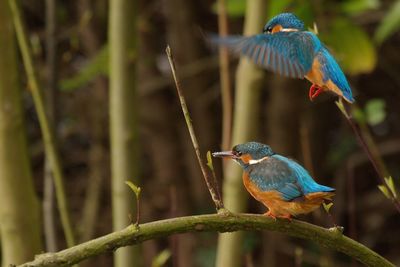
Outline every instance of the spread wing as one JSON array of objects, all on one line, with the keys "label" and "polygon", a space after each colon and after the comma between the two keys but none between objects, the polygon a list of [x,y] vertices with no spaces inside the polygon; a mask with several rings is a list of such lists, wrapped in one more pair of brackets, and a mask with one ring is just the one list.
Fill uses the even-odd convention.
[{"label": "spread wing", "polygon": [[312,35],[305,32],[278,32],[273,34],[261,34],[248,37],[238,36],[231,36],[225,37],[211,36],[210,40],[213,43],[227,47],[237,54],[246,56],[252,59],[258,65],[282,75],[294,78],[303,78],[311,68],[314,56],[315,46],[315,39]]},{"label": "spread wing", "polygon": [[280,160],[273,157],[269,157],[269,158],[248,167],[247,171],[251,180],[254,184],[258,186],[261,191],[270,191],[275,190],[281,193],[283,198],[288,201],[295,199],[304,195],[302,187],[298,184],[298,180],[295,173],[289,168],[288,164]]}]

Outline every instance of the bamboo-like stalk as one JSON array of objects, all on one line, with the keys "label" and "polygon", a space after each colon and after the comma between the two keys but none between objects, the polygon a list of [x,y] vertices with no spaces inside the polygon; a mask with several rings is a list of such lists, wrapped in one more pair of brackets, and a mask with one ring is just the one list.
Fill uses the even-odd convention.
[{"label": "bamboo-like stalk", "polygon": [[[254,138],[258,129],[259,103],[260,93],[262,85],[263,71],[250,62],[248,59],[243,57],[240,60],[236,75],[236,85],[232,139],[232,144],[234,145],[248,141]],[[231,211],[236,212],[244,212],[246,206],[247,198],[241,178],[242,174],[242,169],[230,160],[226,165],[224,176],[223,191],[223,200],[226,208]],[[240,232],[231,234],[222,234],[219,236],[216,266],[221,267],[229,266],[234,267],[241,265],[241,260],[242,234]],[[264,23],[264,19],[266,7],[266,2],[262,0],[247,1],[244,29],[244,35],[250,35],[260,32]]]},{"label": "bamboo-like stalk", "polygon": [[35,192],[29,156],[26,134],[25,116],[23,104],[23,91],[20,84],[19,63],[11,13],[7,1],[0,1],[0,126],[0,194],[1,198],[0,211],[0,236],[1,266],[5,267],[11,264],[20,264],[26,261],[34,259],[34,255],[42,251],[40,215],[39,203]]},{"label": "bamboo-like stalk", "polygon": [[[112,204],[113,230],[120,230],[130,223],[129,215],[135,213],[134,204],[134,196],[124,181],[129,180],[137,185],[139,160],[138,155],[138,125],[137,121],[138,109],[136,82],[136,70],[135,66],[137,55],[137,29],[137,1],[133,0],[113,0],[109,2],[109,22],[108,29],[110,60],[109,59],[110,81],[110,103],[109,107],[110,111],[110,136],[112,187]],[[114,255],[114,267],[130,267],[140,265],[140,260],[138,248],[129,247],[118,250]]]},{"label": "bamboo-like stalk", "polygon": [[55,253],[38,255],[34,261],[19,265],[19,267],[31,267],[70,266],[83,260],[98,255],[113,251],[121,247],[130,245],[139,244],[147,240],[166,237],[171,235],[192,232],[229,232],[242,230],[251,231],[258,231],[265,230],[279,232],[290,236],[312,241],[319,245],[341,252],[359,261],[367,266],[380,267],[394,267],[394,265],[380,255],[361,244],[342,234],[340,230],[336,228],[327,229],[301,221],[295,220],[290,221],[280,219],[275,220],[262,215],[246,214],[213,214],[207,215],[181,217],[141,224],[140,227],[132,225],[120,231],[115,232],[81,244],[71,248]]},{"label": "bamboo-like stalk", "polygon": [[9,0],[10,7],[11,7],[15,30],[28,80],[29,87],[32,94],[33,99],[39,122],[44,142],[45,151],[52,168],[54,178],[56,193],[58,207],[65,236],[67,245],[69,247],[73,246],[75,242],[72,228],[68,212],[68,208],[63,181],[64,180],[59,155],[56,146],[55,137],[45,110],[44,100],[42,94],[34,68],[31,52],[23,26],[21,15],[16,0]]},{"label": "bamboo-like stalk", "polygon": [[[46,74],[47,82],[45,94],[46,109],[49,116],[50,123],[56,128],[57,114],[56,107],[57,95],[57,66],[56,57],[57,53],[56,36],[55,37],[56,29],[56,0],[45,0],[46,16]],[[45,159],[44,170],[43,195],[43,225],[45,241],[46,251],[51,252],[57,251],[57,238],[55,222],[55,211],[54,180],[51,165],[48,159]]]}]

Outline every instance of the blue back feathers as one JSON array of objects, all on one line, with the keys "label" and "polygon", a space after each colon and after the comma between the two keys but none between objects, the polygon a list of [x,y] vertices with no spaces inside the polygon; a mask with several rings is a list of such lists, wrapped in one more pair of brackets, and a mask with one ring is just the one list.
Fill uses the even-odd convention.
[{"label": "blue back feathers", "polygon": [[316,183],[315,181],[310,175],[307,170],[306,170],[299,164],[296,161],[292,160],[280,155],[274,155],[273,157],[277,158],[278,159],[287,164],[290,169],[292,170],[293,174],[297,179],[298,180],[298,184],[302,187],[303,193],[306,194],[317,192],[332,192],[336,190],[333,188]]}]

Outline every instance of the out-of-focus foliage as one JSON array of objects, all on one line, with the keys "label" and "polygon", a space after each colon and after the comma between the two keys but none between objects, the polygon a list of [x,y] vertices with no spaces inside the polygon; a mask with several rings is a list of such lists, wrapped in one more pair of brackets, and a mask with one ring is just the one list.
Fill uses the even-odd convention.
[{"label": "out-of-focus foliage", "polygon": [[80,70],[76,75],[68,79],[61,80],[60,86],[61,90],[66,91],[71,91],[85,86],[98,75],[108,75],[108,66],[109,54],[108,45],[104,45],[100,51],[96,55],[96,56],[91,59]]},{"label": "out-of-focus foliage", "polygon": [[[240,17],[244,16],[246,5],[246,1],[244,0],[230,0],[226,1],[226,8],[227,12],[230,17]],[[218,12],[217,3],[218,2],[215,2],[212,7],[213,11],[216,13]]]},{"label": "out-of-focus foliage", "polygon": [[353,111],[353,115],[356,120],[360,123],[367,123],[371,126],[375,126],[381,123],[385,120],[386,116],[386,104],[384,100],[382,99],[372,99],[366,102],[364,109],[358,108],[354,108]]},{"label": "out-of-focus foliage", "polygon": [[200,248],[196,251],[195,258],[196,266],[207,267],[211,267],[215,266],[216,252],[216,247],[210,246],[211,247],[206,247]]},{"label": "out-of-focus foliage", "polygon": [[267,17],[268,19],[280,13],[285,11],[289,5],[294,1],[290,0],[282,0],[280,1],[270,1],[268,7],[267,13]]},{"label": "out-of-focus foliage", "polygon": [[371,99],[366,103],[365,108],[365,114],[367,123],[372,126],[379,124],[385,120],[386,116],[386,112],[385,107],[386,109],[386,104],[384,100],[382,99]]},{"label": "out-of-focus foliage", "polygon": [[388,12],[381,22],[375,33],[375,39],[379,44],[386,40],[388,37],[400,28],[400,0],[397,0],[389,10]]},{"label": "out-of-focus foliage", "polygon": [[349,1],[344,1],[341,5],[342,10],[348,14],[355,15],[357,15],[367,11],[370,10],[374,9],[379,8],[380,4],[380,0],[347,0]]},{"label": "out-of-focus foliage", "polygon": [[151,266],[154,267],[160,267],[165,265],[168,260],[171,256],[171,252],[167,249],[165,249],[158,254],[153,261]]},{"label": "out-of-focus foliage", "polygon": [[332,50],[336,58],[345,72],[354,75],[362,73],[367,73],[373,70],[376,64],[377,58],[375,49],[371,40],[363,29],[357,26],[347,19],[343,18],[337,18],[331,23],[329,31],[321,32],[321,37]]}]

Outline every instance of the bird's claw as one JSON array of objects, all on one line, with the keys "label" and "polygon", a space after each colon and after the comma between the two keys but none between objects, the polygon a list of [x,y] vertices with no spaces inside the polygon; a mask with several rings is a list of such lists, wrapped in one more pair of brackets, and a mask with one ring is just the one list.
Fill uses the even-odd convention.
[{"label": "bird's claw", "polygon": [[277,220],[277,218],[286,219],[291,222],[292,220],[291,216],[290,214],[279,216],[278,216],[274,214],[270,211],[267,212],[263,214],[275,220]]},{"label": "bird's claw", "polygon": [[274,219],[275,220],[276,220],[276,216],[269,210],[268,212],[264,213],[264,215]]},{"label": "bird's claw", "polygon": [[319,95],[323,92],[323,89],[320,87],[314,84],[310,87],[309,92],[309,99],[312,101]]}]

